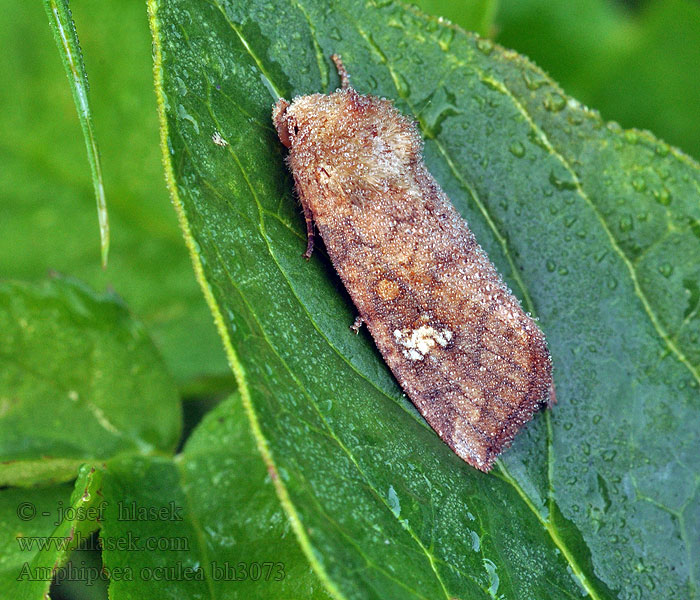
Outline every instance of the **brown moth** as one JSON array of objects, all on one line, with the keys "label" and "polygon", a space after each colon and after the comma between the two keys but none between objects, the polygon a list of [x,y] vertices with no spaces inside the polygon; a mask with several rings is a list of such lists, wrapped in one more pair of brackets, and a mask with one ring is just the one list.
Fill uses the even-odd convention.
[{"label": "brown moth", "polygon": [[364,322],[389,367],[408,396],[435,431],[464,461],[487,472],[500,452],[510,444],[517,432],[541,406],[555,402],[550,357],[543,334],[507,287],[459,214],[421,161],[422,141],[414,123],[398,112],[388,100],[358,94],[350,85],[340,58],[333,55],[343,87],[330,95],[314,94],[295,98],[291,104],[282,98],[274,105],[273,118],[280,140],[290,151],[287,159],[306,220],[308,239],[306,258],[313,251],[315,223],[330,257],[360,314],[354,328]]}]

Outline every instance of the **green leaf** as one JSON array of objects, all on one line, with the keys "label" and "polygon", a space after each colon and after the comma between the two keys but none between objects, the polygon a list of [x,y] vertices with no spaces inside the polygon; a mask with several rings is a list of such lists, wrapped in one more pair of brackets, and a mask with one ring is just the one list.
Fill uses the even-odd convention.
[{"label": "green leaf", "polygon": [[148,329],[178,384],[189,388],[210,376],[228,376],[227,393],[236,388],[211,316],[192,273],[192,267],[165,189],[159,148],[156,103],[152,87],[151,40],[141,0],[136,0],[117,3],[72,3],[73,14],[81,30],[81,44],[90,77],[90,101],[99,138],[105,185],[109,191],[111,238],[109,264],[105,271],[99,265],[99,242],[95,233],[94,212],[85,209],[94,199],[89,168],[85,166],[85,147],[67,81],[40,2],[18,3],[0,24],[0,47],[4,48],[0,69],[0,162],[3,166],[2,217],[0,221],[0,276],[36,282],[45,279],[48,270],[71,274],[99,290],[115,288]]},{"label": "green leaf", "polygon": [[106,268],[110,236],[101,165],[89,99],[89,85],[74,21],[67,0],[44,0],[44,5],[54,37],[66,71],[84,136],[97,204],[101,241],[102,266]]},{"label": "green leaf", "polygon": [[[337,598],[435,598],[692,597],[697,596],[700,505],[696,500],[700,455],[697,451],[700,271],[700,171],[692,160],[645,133],[620,130],[566,96],[545,74],[521,57],[392,2],[318,1],[213,2],[195,7],[181,0],[150,0],[167,177],[202,287],[220,328],[255,436],[301,545],[315,570]],[[526,308],[538,316],[551,348],[559,405],[532,421],[490,475],[477,472],[458,459],[418,417],[401,393],[366,334],[352,335],[353,308],[322,252],[307,263],[299,257],[305,246],[303,222],[269,115],[275,97],[331,91],[339,84],[328,56],[340,52],[359,91],[394,98],[400,110],[417,118],[425,141],[425,161]],[[215,133],[229,143],[225,147],[211,140]]]},{"label": "green leaf", "polygon": [[101,470],[85,466],[81,469],[71,494],[69,485],[60,485],[44,488],[24,489],[10,488],[0,491],[0,540],[2,544],[0,555],[0,597],[26,599],[47,598],[50,584],[55,573],[67,560],[70,552],[99,527],[98,517],[105,512],[99,492],[103,474]]},{"label": "green leaf", "polygon": [[[125,456],[108,461],[103,494],[107,505],[101,536],[105,566],[110,572],[132,573],[131,578],[114,576],[110,586],[110,598],[155,598],[174,597],[327,599],[326,592],[309,567],[275,495],[273,487],[254,444],[239,398],[235,397],[222,403],[207,415],[188,442],[182,454],[174,459]],[[132,540],[133,546],[119,548],[116,540]],[[153,542],[159,544],[159,552],[144,551]]]},{"label": "green leaf", "polygon": [[79,283],[66,279],[55,279],[40,286],[18,283],[0,283],[0,485],[27,485],[43,481],[64,481],[74,478],[80,463],[104,459],[122,452],[151,453],[172,450],[178,441],[181,425],[180,403],[173,383],[143,326],[134,320],[120,301],[112,295],[100,296]]}]

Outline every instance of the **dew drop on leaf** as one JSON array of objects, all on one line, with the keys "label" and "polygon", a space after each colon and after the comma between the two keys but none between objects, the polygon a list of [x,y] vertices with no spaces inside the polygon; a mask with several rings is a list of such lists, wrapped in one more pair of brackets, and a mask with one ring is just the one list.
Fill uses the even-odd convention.
[{"label": "dew drop on leaf", "polygon": [[659,272],[665,277],[668,278],[673,272],[673,266],[669,263],[665,262],[667,263],[664,263],[658,267]]},{"label": "dew drop on leaf", "polygon": [[654,190],[653,194],[657,202],[662,205],[667,206],[671,203],[671,195],[668,190],[664,187],[657,190]]},{"label": "dew drop on leaf", "polygon": [[551,92],[545,97],[544,104],[545,109],[551,112],[559,112],[564,109],[566,105],[566,98],[557,92]]},{"label": "dew drop on leaf", "polygon": [[452,43],[454,36],[454,29],[446,26],[443,26],[438,35],[437,39],[441,49],[446,52],[448,51]]},{"label": "dew drop on leaf", "polygon": [[642,192],[647,189],[646,188],[646,184],[645,180],[641,177],[636,177],[632,179],[632,185],[636,192]]},{"label": "dew drop on leaf", "polygon": [[621,218],[619,224],[619,228],[621,232],[627,232],[633,229],[633,221],[630,215],[626,215]]},{"label": "dew drop on leaf", "polygon": [[490,39],[482,38],[477,41],[477,47],[483,54],[488,55],[493,51],[494,46]]},{"label": "dew drop on leaf", "polygon": [[523,144],[518,141],[514,141],[509,147],[510,152],[515,156],[519,158],[523,157],[525,154],[525,148]]}]

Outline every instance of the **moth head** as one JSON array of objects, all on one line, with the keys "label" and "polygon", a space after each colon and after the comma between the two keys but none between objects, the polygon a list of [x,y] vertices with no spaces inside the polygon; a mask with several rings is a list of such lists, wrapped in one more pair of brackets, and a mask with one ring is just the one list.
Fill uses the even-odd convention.
[{"label": "moth head", "polygon": [[284,98],[280,98],[273,107],[273,122],[276,128],[280,140],[287,148],[291,147],[290,131],[289,130],[290,124],[287,115],[287,110],[290,105]]},{"label": "moth head", "polygon": [[304,131],[312,131],[316,136],[329,127],[332,129],[334,118],[334,107],[328,96],[320,94],[311,95],[295,97],[291,103],[282,98],[278,100],[273,109],[272,117],[280,140],[286,147],[291,149],[295,145],[296,137],[303,137]]},{"label": "moth head", "polygon": [[291,103],[281,98],[276,104],[273,111],[273,119],[280,140],[292,153],[306,160],[321,162],[328,167],[333,167],[335,176],[382,189],[405,178],[405,170],[419,159],[422,143],[414,123],[399,113],[389,101],[375,97],[359,95],[352,87],[328,95],[316,94],[295,97]]}]

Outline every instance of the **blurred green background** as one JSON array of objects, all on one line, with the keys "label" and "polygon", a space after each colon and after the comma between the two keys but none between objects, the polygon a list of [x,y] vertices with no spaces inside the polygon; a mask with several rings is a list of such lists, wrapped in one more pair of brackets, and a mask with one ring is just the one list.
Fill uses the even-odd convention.
[{"label": "blurred green background", "polygon": [[[84,143],[64,70],[41,3],[0,1],[4,18],[0,22],[0,44],[4,55],[0,65],[0,192],[0,278],[38,280],[52,269],[83,279],[99,290],[109,286],[122,295],[134,313],[145,322],[177,380],[184,398],[209,397],[235,388],[209,311],[193,276],[191,265],[164,185],[152,78],[151,43],[144,0],[109,2],[73,0],[72,6],[91,85],[91,101],[103,166],[112,237],[108,269],[101,269],[96,209]],[[425,12],[446,17],[465,28],[472,29],[526,55],[551,74],[568,93],[626,127],[645,128],[696,158],[700,157],[700,4],[694,0],[467,0],[413,0]],[[72,584],[63,597],[104,597],[104,587],[83,588]]]},{"label": "blurred green background", "polygon": [[591,108],[599,110],[605,119],[618,121],[625,128],[633,127],[651,130],[654,134],[696,158],[700,158],[700,9],[698,0],[500,0],[493,30],[497,41],[526,55],[547,71],[570,94]]},{"label": "blurred green background", "polygon": [[2,166],[2,217],[0,221],[0,277],[32,280],[45,277],[49,269],[81,278],[100,290],[109,285],[123,297],[139,318],[145,321],[179,383],[187,388],[209,377],[228,374],[225,358],[209,312],[193,276],[191,265],[164,185],[151,66],[151,44],[144,1],[126,0],[119,2],[76,1],[71,3],[89,76],[92,107],[101,152],[112,237],[112,247],[106,272],[101,269],[95,203],[85,148],[68,82],[41,2],[7,3],[0,26],[0,44],[5,53],[0,65],[0,77],[4,83],[0,91],[0,162]]}]

